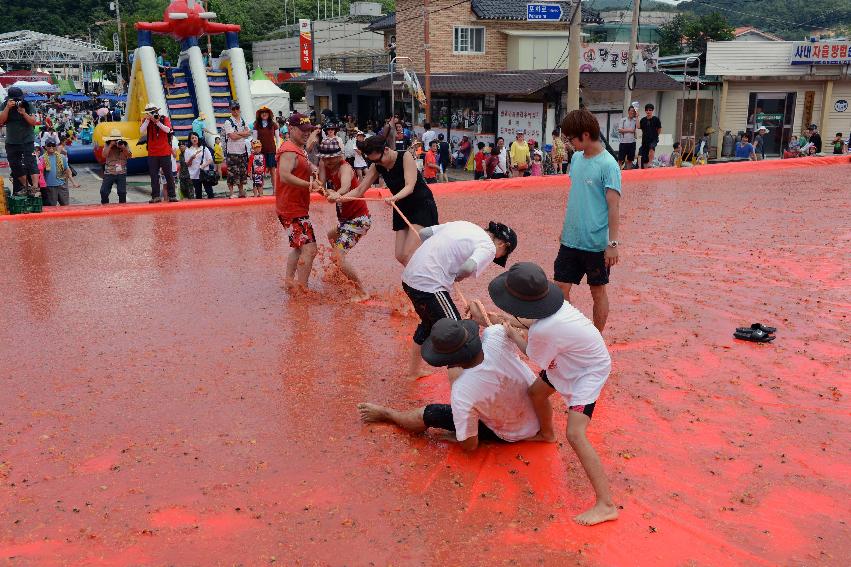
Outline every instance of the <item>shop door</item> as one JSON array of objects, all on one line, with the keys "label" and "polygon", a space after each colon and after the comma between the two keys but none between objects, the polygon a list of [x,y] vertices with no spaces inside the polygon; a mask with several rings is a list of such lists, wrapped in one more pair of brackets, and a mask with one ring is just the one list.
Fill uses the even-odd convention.
[{"label": "shop door", "polygon": [[767,132],[764,138],[765,142],[766,155],[779,156],[785,144],[787,144],[792,131],[795,106],[795,93],[751,93],[749,104],[748,131],[752,134],[756,133],[760,127],[765,127]]}]

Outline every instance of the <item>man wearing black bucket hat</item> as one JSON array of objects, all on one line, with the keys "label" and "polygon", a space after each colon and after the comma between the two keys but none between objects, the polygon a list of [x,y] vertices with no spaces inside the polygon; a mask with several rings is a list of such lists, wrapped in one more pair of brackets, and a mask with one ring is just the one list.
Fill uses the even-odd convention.
[{"label": "man wearing black bucket hat", "polygon": [[601,461],[586,435],[596,402],[611,370],[611,359],[601,334],[590,320],[566,301],[560,287],[549,281],[542,268],[533,263],[518,263],[489,283],[489,293],[495,304],[513,317],[504,320],[508,336],[535,364],[544,369],[529,390],[541,427],[541,435],[548,440],[553,440],[552,411],[548,398],[557,391],[562,395],[568,408],[567,439],[577,455],[595,491],[597,504],[574,519],[582,525],[592,525],[616,519],[618,514]]},{"label": "man wearing black bucket hat", "polygon": [[501,223],[490,222],[486,230],[468,221],[457,221],[423,228],[420,232],[421,244],[411,257],[402,275],[403,289],[410,299],[421,320],[412,339],[417,346],[412,353],[409,374],[411,378],[419,378],[420,353],[418,348],[428,338],[433,324],[442,318],[461,319],[460,314],[451,297],[450,290],[455,283],[472,275],[480,276],[491,261],[504,267],[508,256],[517,247],[517,235],[511,228]]},{"label": "man wearing black bucket hat", "polygon": [[[478,322],[471,320],[442,319],[433,326],[431,334],[422,347],[423,358],[431,365],[463,369],[455,378],[450,372],[451,391],[450,404],[431,404],[411,410],[403,411],[368,403],[357,404],[363,422],[390,422],[410,431],[419,433],[429,428],[436,428],[454,432],[457,440],[465,450],[475,450],[480,440],[509,441],[540,440],[538,419],[528,393],[529,386],[535,381],[535,375],[520,359],[502,324],[488,326],[480,339]],[[472,315],[486,325],[482,309],[474,303],[471,307]]]}]

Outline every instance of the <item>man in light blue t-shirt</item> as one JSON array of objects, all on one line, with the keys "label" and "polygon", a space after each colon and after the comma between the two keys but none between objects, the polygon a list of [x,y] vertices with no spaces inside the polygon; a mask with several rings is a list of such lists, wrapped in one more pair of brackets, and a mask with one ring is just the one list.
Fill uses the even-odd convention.
[{"label": "man in light blue t-shirt", "polygon": [[571,186],[559,252],[554,264],[554,280],[561,287],[567,302],[572,285],[578,285],[586,275],[593,300],[593,321],[596,328],[602,333],[608,316],[609,304],[606,289],[609,280],[610,270],[618,261],[619,204],[621,193],[621,172],[617,162],[604,148],[600,140],[599,124],[593,114],[585,110],[576,110],[569,113],[561,123],[561,132],[577,151],[573,156],[570,165]]}]

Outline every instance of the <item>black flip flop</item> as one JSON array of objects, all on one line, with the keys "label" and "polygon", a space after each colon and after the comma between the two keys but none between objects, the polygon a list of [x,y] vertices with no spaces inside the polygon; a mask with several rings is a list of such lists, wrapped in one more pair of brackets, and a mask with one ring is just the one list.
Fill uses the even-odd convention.
[{"label": "black flip flop", "polygon": [[743,330],[738,330],[733,334],[734,338],[751,342],[766,343],[773,341],[776,337],[770,335],[759,329],[747,329]]},{"label": "black flip flop", "polygon": [[773,334],[778,330],[775,328],[766,326],[761,323],[754,323],[749,327],[743,327],[735,329],[738,332],[749,332],[753,330],[759,330],[767,334]]}]

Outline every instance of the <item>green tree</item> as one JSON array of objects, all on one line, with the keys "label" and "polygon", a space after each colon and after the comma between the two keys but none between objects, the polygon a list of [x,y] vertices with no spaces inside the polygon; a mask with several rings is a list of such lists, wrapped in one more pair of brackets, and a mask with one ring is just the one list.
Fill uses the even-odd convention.
[{"label": "green tree", "polygon": [[687,14],[678,14],[668,23],[660,27],[660,55],[664,56],[685,53],[698,53],[705,54],[707,41],[725,41],[734,39],[734,30],[725,17],[716,12],[698,16]]}]

